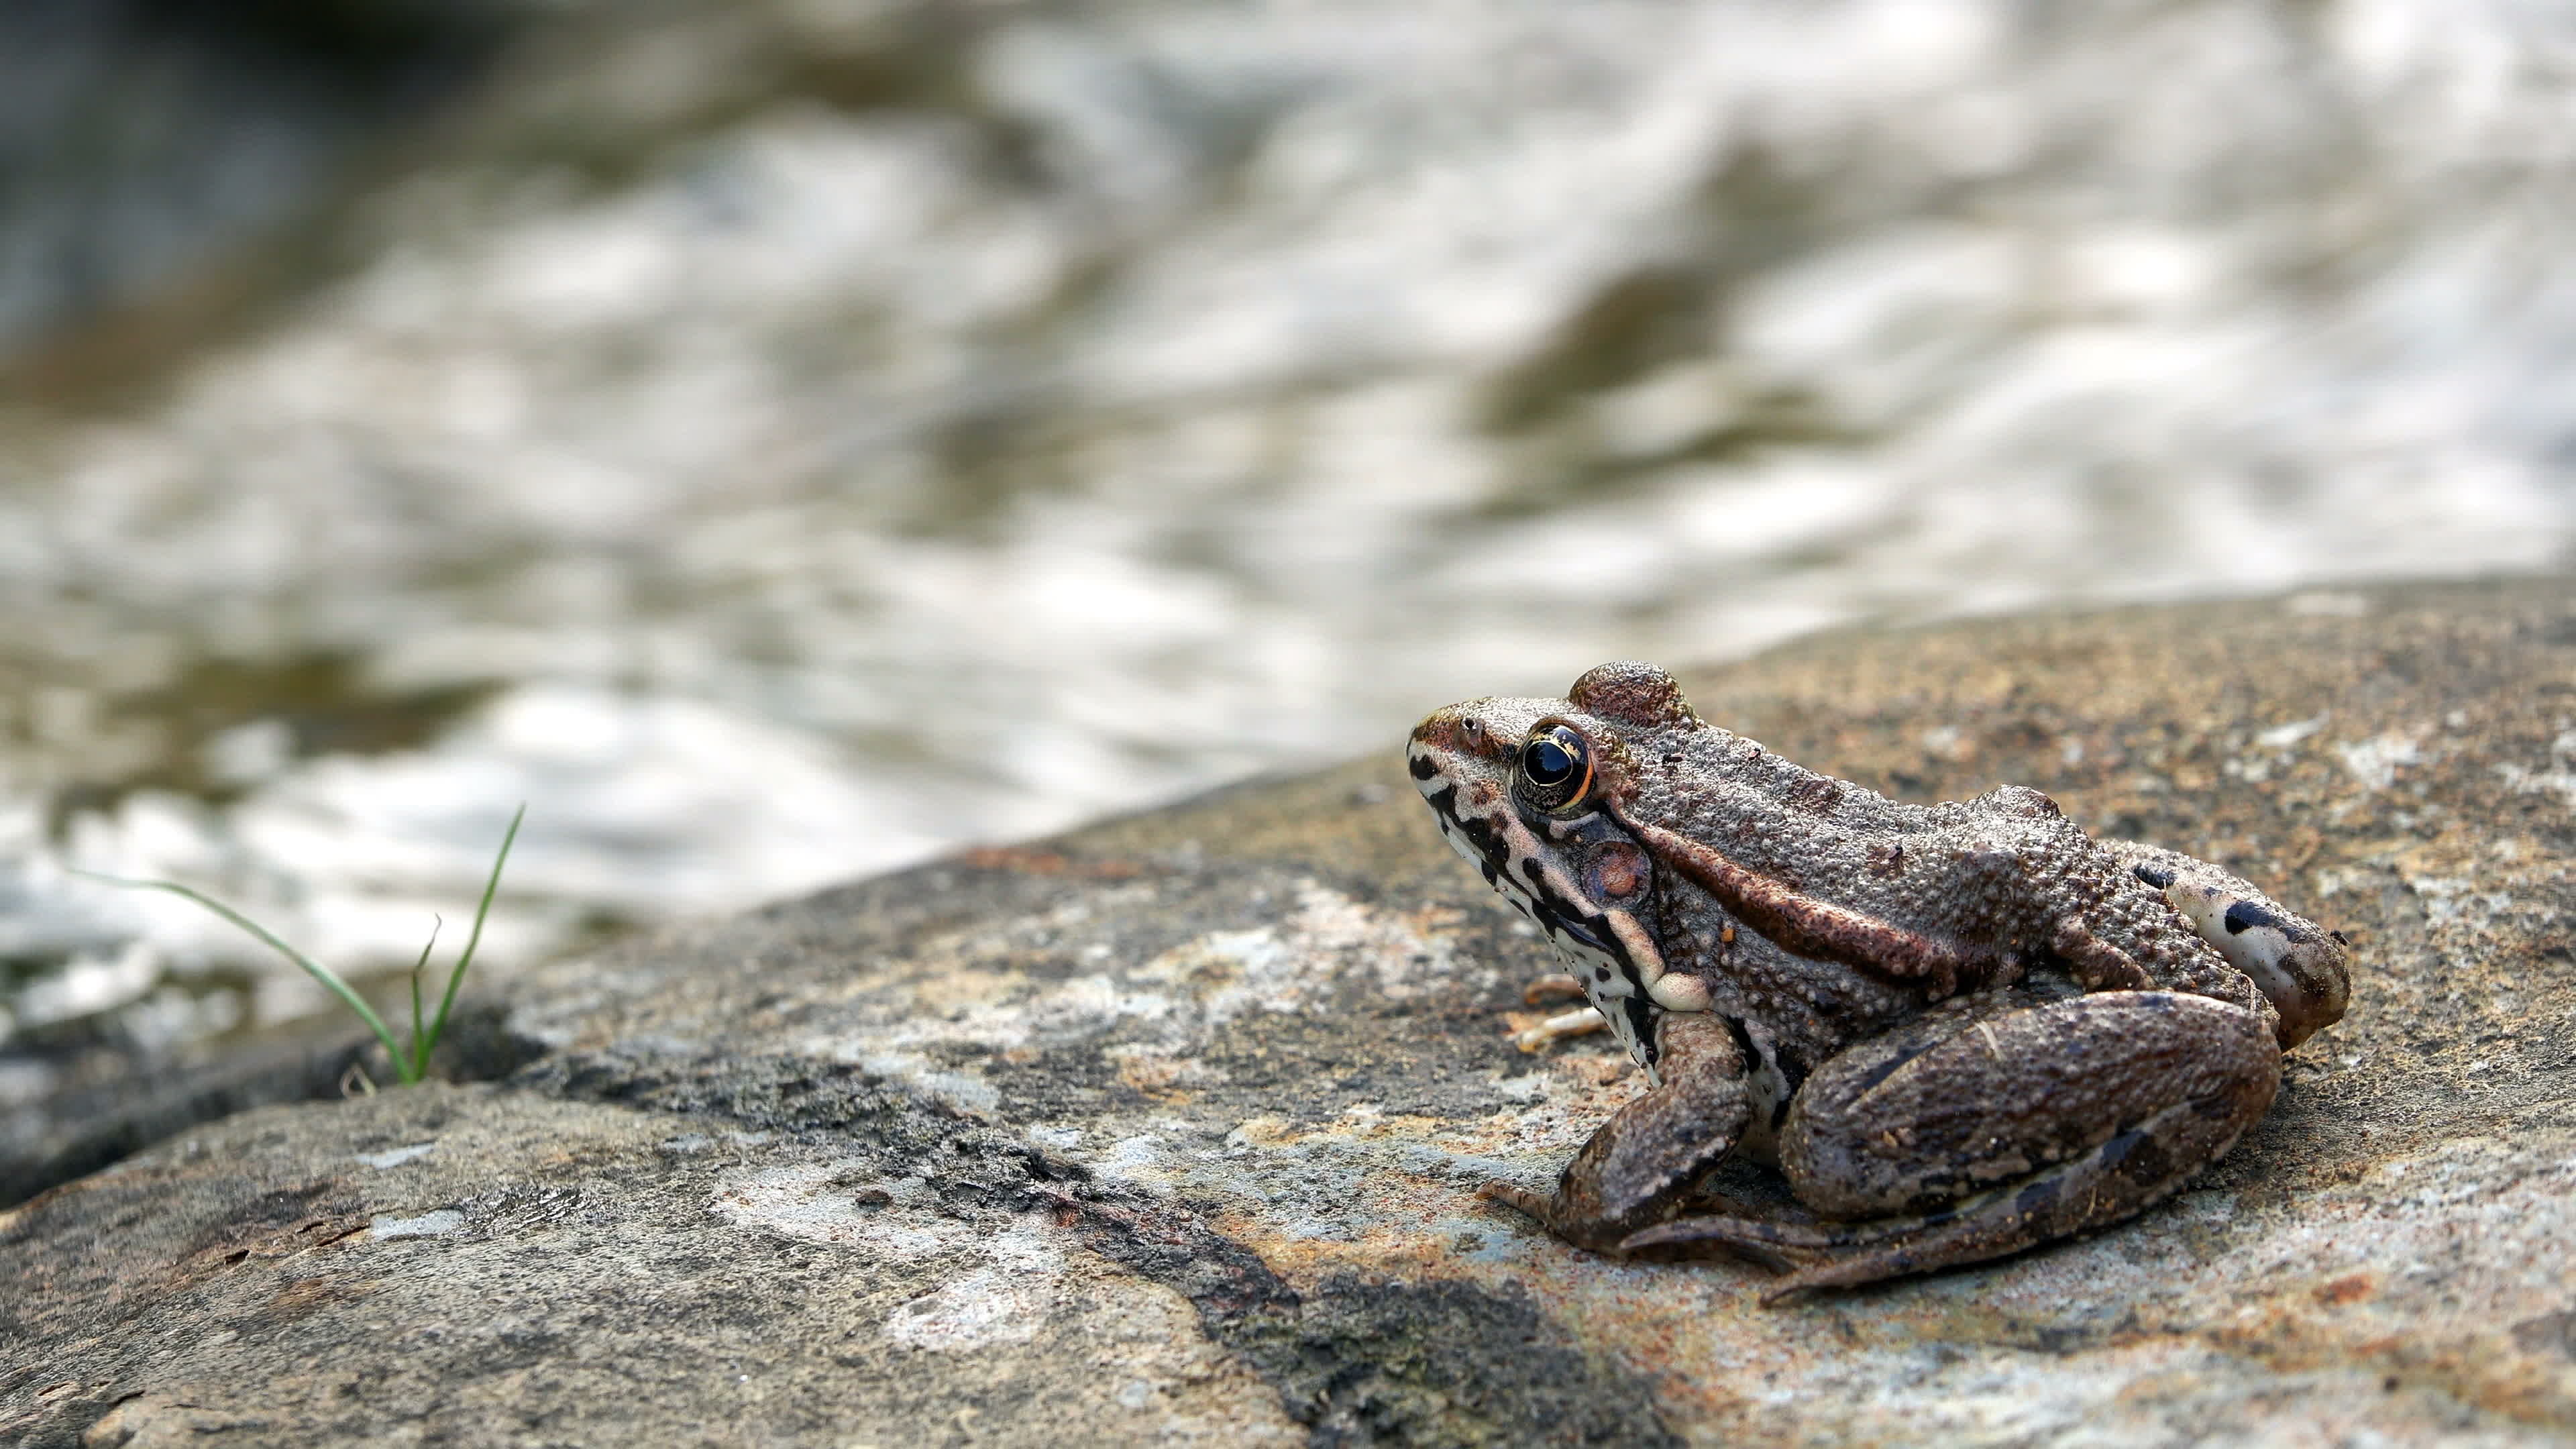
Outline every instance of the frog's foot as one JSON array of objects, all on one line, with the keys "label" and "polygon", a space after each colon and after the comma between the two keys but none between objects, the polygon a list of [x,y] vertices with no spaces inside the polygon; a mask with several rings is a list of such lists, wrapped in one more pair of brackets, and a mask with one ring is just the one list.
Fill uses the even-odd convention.
[{"label": "frog's foot", "polygon": [[1845,1224],[1822,1219],[1793,1203],[1753,1202],[1702,1187],[1685,1202],[1678,1217],[1630,1235],[1618,1245],[1619,1256],[1641,1256],[1658,1262],[1722,1257],[1749,1262],[1779,1275],[1827,1261],[1840,1252],[1873,1240],[1881,1224]]},{"label": "frog's foot", "polygon": [[1537,1193],[1510,1182],[1495,1180],[1482,1183],[1478,1194],[1488,1200],[1504,1204],[1539,1222],[1552,1234],[1586,1250],[1617,1256],[1626,1225],[1610,1214],[1601,1213],[1595,1205],[1573,1198],[1563,1183],[1555,1195]]},{"label": "frog's foot", "polygon": [[2138,879],[2157,889],[2206,941],[2260,987],[2279,1013],[2279,1042],[2284,1051],[2343,1016],[2348,997],[2348,944],[2339,932],[2328,931],[2286,909],[2241,878],[2213,864],[2174,851],[2137,842],[2109,840],[2102,843]]},{"label": "frog's foot", "polygon": [[1632,1234],[1617,1245],[1618,1254],[1673,1258],[1723,1256],[1744,1260],[1782,1275],[1760,1295],[1762,1306],[1775,1306],[1800,1292],[1859,1285],[2002,1256],[2132,1216],[2183,1185],[2187,1172],[2144,1181],[2121,1172],[2146,1141],[2173,1141],[2206,1124],[2198,1103],[2172,1105],[2137,1133],[2124,1134],[2078,1159],[1941,1212],[1855,1223],[1714,1216],[1681,1218]]},{"label": "frog's foot", "polygon": [[[1719,1213],[1682,1217],[1632,1233],[1617,1245],[1617,1254],[1667,1261],[1723,1257],[1749,1262],[1775,1274],[1796,1276],[1804,1270],[1833,1262],[1836,1256],[1866,1246],[1876,1225],[1801,1223],[1755,1214],[1739,1215]],[[1767,1305],[1808,1284],[1777,1285],[1762,1299]]]},{"label": "frog's foot", "polygon": [[[1552,1015],[1513,1033],[1514,1044],[1525,1053],[1539,1053],[1561,1040],[1595,1033],[1609,1028],[1610,1022],[1588,1004]],[[1571,975],[1555,973],[1536,977],[1526,985],[1522,994],[1523,1003],[1533,1007],[1585,998],[1582,984]]]},{"label": "frog's foot", "polygon": [[1857,1284],[1991,1258],[2122,1220],[2166,1196],[2227,1149],[2268,1107],[2279,1081],[2279,1053],[2253,1012],[2206,998],[2175,992],[2105,992],[2005,1012],[1930,1019],[1851,1049],[1820,1067],[1794,1102],[1781,1139],[1781,1166],[1804,1204],[1835,1216],[1832,1221],[1756,1220],[1730,1215],[1694,1216],[1642,1229],[1619,1241],[1620,1252],[1707,1249],[1791,1269],[1766,1302],[1806,1289]]},{"label": "frog's foot", "polygon": [[1713,1017],[1675,1015],[1664,1018],[1658,1039],[1663,1083],[1630,1102],[1596,1132],[1561,1175],[1554,1195],[1540,1195],[1510,1183],[1492,1182],[1482,1188],[1483,1195],[1529,1214],[1571,1244],[1613,1254],[1624,1237],[1671,1214],[1693,1188],[1734,1146],[1751,1115],[1743,1060],[1731,1030]]},{"label": "frog's foot", "polygon": [[1572,975],[1560,972],[1541,975],[1532,979],[1525,985],[1522,995],[1523,1004],[1533,1007],[1583,998],[1585,994],[1582,984]]},{"label": "frog's foot", "polygon": [[1547,1017],[1535,1025],[1515,1032],[1512,1039],[1520,1051],[1533,1054],[1544,1051],[1558,1041],[1591,1034],[1607,1029],[1611,1024],[1600,1012],[1587,1005],[1579,1009]]}]

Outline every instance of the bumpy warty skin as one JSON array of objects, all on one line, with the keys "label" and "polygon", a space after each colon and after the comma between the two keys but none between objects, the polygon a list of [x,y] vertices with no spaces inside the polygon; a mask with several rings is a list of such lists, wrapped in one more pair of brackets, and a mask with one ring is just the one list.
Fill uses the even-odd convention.
[{"label": "bumpy warty skin", "polygon": [[[1413,769],[1455,846],[1493,880],[1505,858],[1526,874],[1541,860],[1582,893],[1582,846],[1613,830],[1633,841],[1652,862],[1650,893],[1618,904],[1646,928],[1661,966],[1699,979],[1710,1009],[1741,1024],[1794,1081],[1803,1068],[1957,993],[2015,985],[2037,992],[2167,987],[2245,1007],[2289,1046],[2341,1014],[2345,989],[2341,945],[2226,872],[2154,847],[2092,840],[2039,791],[2007,784],[1973,800],[1914,806],[1804,767],[1695,715],[1668,674],[1625,662],[1589,671],[1563,699],[1490,698],[1438,710],[1414,733]],[[1514,752],[1534,728],[1567,724],[1591,745],[1593,825],[1545,840],[1512,807]],[[2206,937],[2237,945],[2263,939],[2296,957],[2297,972],[2246,970]],[[2238,942],[2211,920],[2196,930],[2187,906],[2222,912],[2231,901],[2268,928]],[[1497,884],[1546,928],[1553,924],[1523,880]],[[1790,898],[1776,913],[1759,908],[1772,895]],[[1820,899],[1838,911],[1803,911]],[[1604,1012],[1636,1015],[1645,1003]]]},{"label": "bumpy warty skin", "polygon": [[[1702,723],[1642,730],[1582,715],[1578,727],[1618,738],[1624,747],[1601,765],[1614,780],[1612,813],[1624,822],[1669,830],[1792,888],[1957,945],[1985,960],[1982,976],[1955,985],[2003,984],[2050,965],[2041,958],[2059,922],[2073,916],[2139,965],[2150,982],[2270,1011],[2237,970],[2178,918],[2159,893],[2062,815],[2041,792],[2008,786],[1971,801],[1914,806],[1802,767],[1720,727]],[[1678,871],[1658,877],[1659,905],[1677,923],[1720,910],[1705,890]],[[1766,989],[1826,992],[1820,1011],[1846,998],[1847,968]],[[1746,967],[1774,972],[1792,968],[1746,960]]]},{"label": "bumpy warty skin", "polygon": [[[2345,945],[2221,868],[2155,846],[2092,840],[2039,791],[2006,784],[1974,799],[1918,807],[1802,767],[1695,716],[1671,677],[1647,665],[1612,664],[1587,672],[1562,700],[1495,698],[1437,710],[1413,732],[1407,766],[1449,841],[1549,939],[1652,1084],[1597,1131],[1548,1195],[1498,1181],[1485,1190],[1591,1251],[1746,1256],[1787,1273],[1768,1298],[1978,1261],[2123,1220],[2174,1192],[2267,1112],[2281,1079],[2280,1054],[2344,1010]],[[1693,1184],[1732,1152],[1777,1166],[1812,1219],[1787,1220],[1691,1202]]]}]

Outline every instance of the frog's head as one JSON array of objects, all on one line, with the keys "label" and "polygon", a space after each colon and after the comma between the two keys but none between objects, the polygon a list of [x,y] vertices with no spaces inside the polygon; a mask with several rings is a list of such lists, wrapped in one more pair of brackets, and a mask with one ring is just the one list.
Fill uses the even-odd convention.
[{"label": "frog's head", "polygon": [[[1669,677],[1642,664],[1603,665],[1578,680],[1568,699],[1490,698],[1436,710],[1412,732],[1407,768],[1451,844],[1481,871],[1488,883],[1541,929],[1636,1061],[1657,1077],[1654,1019],[1668,1005],[1655,994],[1667,971],[1653,934],[1653,860],[1615,819],[1611,808],[1631,774],[1630,740],[1641,732],[1690,721],[1689,711]],[[1676,977],[1667,990],[1697,985]]]}]

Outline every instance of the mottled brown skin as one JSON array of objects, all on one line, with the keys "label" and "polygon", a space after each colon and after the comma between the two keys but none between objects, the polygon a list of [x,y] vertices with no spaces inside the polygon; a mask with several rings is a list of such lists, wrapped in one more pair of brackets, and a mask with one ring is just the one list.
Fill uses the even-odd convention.
[{"label": "mottled brown skin", "polygon": [[[1452,842],[1545,930],[1657,1085],[1601,1128],[1546,1198],[1503,1183],[1487,1188],[1575,1244],[1613,1254],[1741,1256],[1788,1273],[1769,1297],[1985,1259],[2126,1218],[2171,1192],[2228,1149],[2274,1098],[2282,1052],[2343,1013],[2345,946],[2218,867],[2154,847],[2091,840],[2038,791],[2008,785],[1972,801],[1913,807],[1796,765],[1695,717],[1669,677],[1645,665],[1615,664],[1587,673],[1562,701],[1483,699],[1434,713],[1414,734],[1409,764]],[[1709,1170],[1737,1150],[1780,1169],[1806,1213],[1764,1215],[1691,1196]]]}]

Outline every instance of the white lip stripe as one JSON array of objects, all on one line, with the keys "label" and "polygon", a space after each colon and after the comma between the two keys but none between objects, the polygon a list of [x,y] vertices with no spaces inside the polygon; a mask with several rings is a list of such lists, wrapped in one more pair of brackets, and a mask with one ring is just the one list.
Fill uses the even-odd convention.
[{"label": "white lip stripe", "polygon": [[[1591,1004],[1608,1021],[1615,1039],[1653,1078],[1655,1070],[1629,1011],[1617,1004],[1645,992],[1637,965],[1548,926],[1538,898],[1518,875],[1532,854],[1510,843],[1518,818],[1502,819],[1509,803],[1499,802],[1482,812],[1471,812],[1458,778],[1426,747],[1408,749],[1408,758],[1430,761],[1431,776],[1414,775],[1417,790],[1431,803],[1443,834],[1455,851],[1482,872],[1491,864],[1494,889],[1526,918],[1539,925],[1550,944],[1565,961]],[[1552,862],[1540,867],[1554,878],[1556,892],[1570,904],[1583,904],[1583,923],[1616,940],[1617,934],[1605,915],[1589,906]],[[1507,860],[1490,863],[1466,829],[1466,819],[1475,818],[1506,841]],[[1439,808],[1445,791],[1448,809]]]}]

